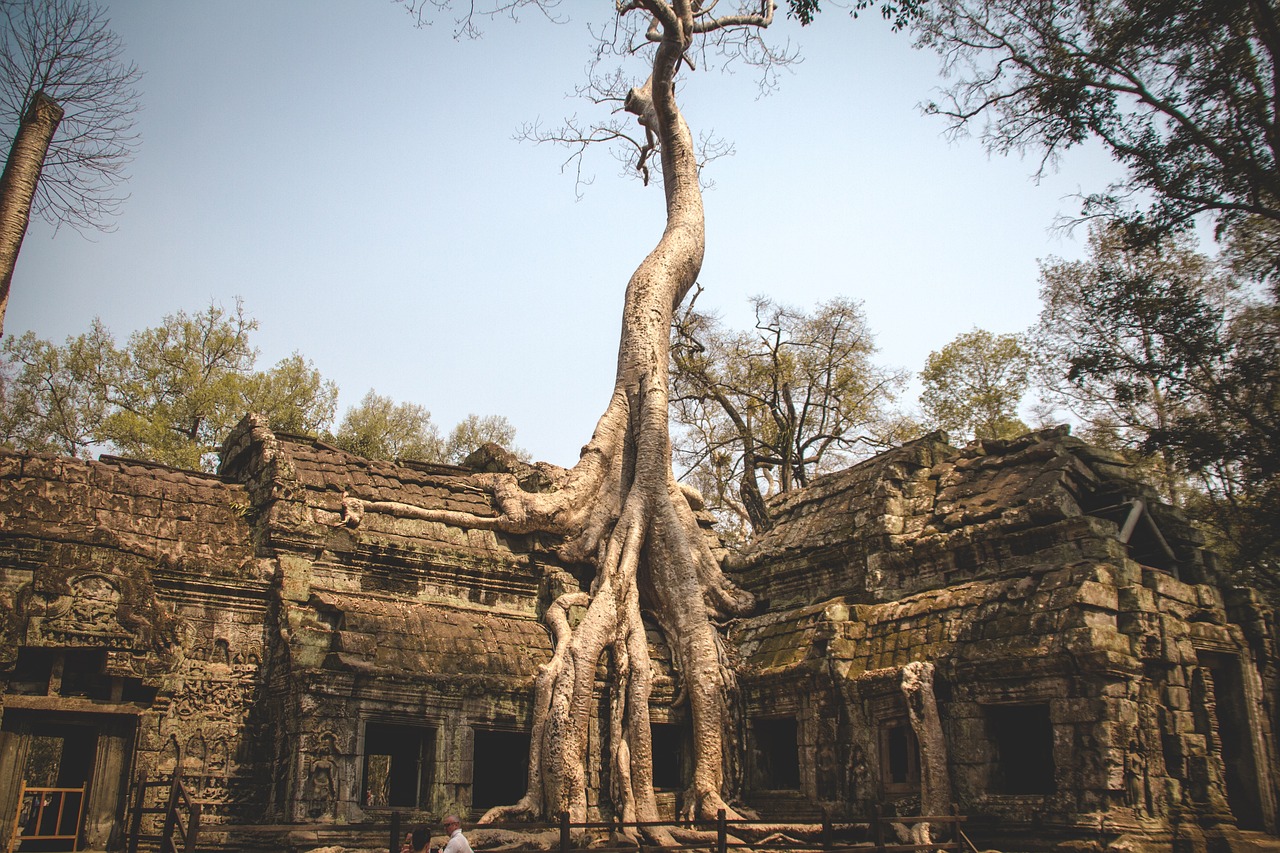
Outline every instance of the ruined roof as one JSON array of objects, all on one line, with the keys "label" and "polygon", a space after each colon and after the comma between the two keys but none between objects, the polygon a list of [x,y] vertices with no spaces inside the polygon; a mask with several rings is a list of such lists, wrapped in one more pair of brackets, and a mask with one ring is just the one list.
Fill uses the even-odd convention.
[{"label": "ruined roof", "polygon": [[228,576],[252,561],[253,553],[245,514],[250,500],[244,487],[209,474],[180,470],[154,463],[104,456],[98,462],[50,455],[18,453],[0,449],[0,535],[37,540],[64,548],[79,545],[106,548],[140,557],[163,567],[181,571]]},{"label": "ruined roof", "polygon": [[336,626],[326,667],[446,679],[500,675],[522,681],[531,679],[551,657],[551,641],[547,629],[538,621],[467,608],[437,604],[422,604],[414,601],[323,591],[315,593],[313,605],[333,615]]},{"label": "ruined roof", "polygon": [[[799,604],[846,594],[869,602],[951,583],[966,571],[997,571],[1008,554],[1043,547],[1048,540],[1039,532],[1056,523],[1089,514],[1108,501],[1143,495],[1157,505],[1153,491],[1135,479],[1122,458],[1070,436],[1066,426],[1034,432],[1013,440],[976,442],[965,448],[950,447],[942,434],[932,434],[839,472],[818,477],[808,488],[781,496],[773,504],[775,525],[751,543],[741,559],[743,584],[773,604]],[[1174,510],[1161,507],[1164,518],[1190,536]],[[999,550],[984,549],[983,542],[1000,542]]]}]

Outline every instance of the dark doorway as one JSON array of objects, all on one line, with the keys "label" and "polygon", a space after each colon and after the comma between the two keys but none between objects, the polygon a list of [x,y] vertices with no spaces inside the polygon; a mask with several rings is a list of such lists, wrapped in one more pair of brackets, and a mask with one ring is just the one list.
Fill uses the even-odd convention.
[{"label": "dark doorway", "polygon": [[798,725],[795,717],[758,719],[753,722],[755,750],[756,788],[764,790],[800,790],[800,776],[798,740]]},{"label": "dark doorway", "polygon": [[992,793],[1032,795],[1053,793],[1056,789],[1052,728],[1047,704],[1029,705],[993,705],[985,708],[987,734],[994,747],[993,761],[991,765],[990,784]]},{"label": "dark doorway", "polygon": [[436,734],[435,728],[368,722],[365,729],[365,751],[362,796],[366,808],[392,807],[426,808],[433,776]]},{"label": "dark doorway", "polygon": [[[25,792],[19,805],[15,828],[20,829],[22,841],[12,849],[19,851],[61,851],[74,849],[79,834],[98,747],[98,728],[92,725],[45,720],[14,714],[27,739],[26,758],[19,777]],[[6,715],[5,728],[10,729],[10,716]]]},{"label": "dark doorway", "polygon": [[526,793],[530,740],[530,735],[523,732],[477,729],[474,733],[472,809],[482,809],[515,803]]},{"label": "dark doorway", "polygon": [[684,788],[683,761],[685,740],[683,727],[674,723],[652,723],[651,728],[653,782],[655,789],[678,790]]},{"label": "dark doorway", "polygon": [[1233,655],[1200,652],[1198,656],[1201,665],[1209,671],[1213,682],[1218,734],[1224,768],[1228,804],[1241,829],[1264,830],[1264,825],[1247,702],[1242,676],[1240,659]]},{"label": "dark doorway", "polygon": [[914,731],[904,719],[885,724],[881,729],[880,748],[881,776],[885,793],[896,794],[914,793],[920,790],[919,746]]}]

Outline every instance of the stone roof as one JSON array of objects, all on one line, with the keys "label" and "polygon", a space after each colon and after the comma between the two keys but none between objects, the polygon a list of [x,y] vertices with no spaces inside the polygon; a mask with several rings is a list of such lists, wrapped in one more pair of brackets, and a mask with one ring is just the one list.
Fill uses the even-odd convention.
[{"label": "stone roof", "polygon": [[451,679],[459,677],[501,675],[522,681],[532,678],[551,657],[551,641],[547,629],[538,621],[467,608],[323,591],[315,593],[315,603],[325,611],[340,613],[327,665],[373,672]]},{"label": "stone roof", "polygon": [[844,595],[863,601],[883,600],[964,580],[964,571],[988,572],[1015,565],[1002,562],[1020,549],[1028,551],[1044,546],[1046,527],[1088,514],[1102,503],[1145,495],[1162,518],[1190,541],[1195,536],[1174,509],[1159,506],[1152,490],[1135,479],[1121,456],[1090,447],[1059,426],[1007,441],[982,441],[961,449],[948,445],[943,434],[933,434],[839,472],[819,477],[808,487],[773,501],[775,525],[751,543],[739,562],[743,585],[775,605],[796,605]]},{"label": "stone roof", "polygon": [[212,475],[171,468],[163,465],[108,456],[96,461],[46,455],[29,455],[0,449],[0,535],[43,541],[50,547],[91,546],[133,554],[164,567],[198,574],[226,575],[235,573],[252,562],[253,551],[245,515],[250,500],[244,487]]}]

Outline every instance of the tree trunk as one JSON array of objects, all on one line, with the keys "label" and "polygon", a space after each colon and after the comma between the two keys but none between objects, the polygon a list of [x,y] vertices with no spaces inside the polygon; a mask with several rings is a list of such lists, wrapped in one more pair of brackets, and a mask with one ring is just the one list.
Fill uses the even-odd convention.
[{"label": "tree trunk", "polygon": [[42,91],[36,91],[20,122],[0,182],[0,336],[2,334],[12,278],[23,239],[29,223],[31,209],[44,161],[54,134],[64,114],[63,108]]},{"label": "tree trunk", "polygon": [[[599,664],[608,655],[614,675],[607,691],[609,793],[618,817],[627,822],[658,820],[653,784],[649,702],[653,676],[642,613],[649,614],[665,635],[693,727],[694,766],[683,804],[684,814],[712,820],[725,805],[726,771],[734,775],[734,755],[725,749],[737,683],[724,642],[712,620],[750,612],[755,600],[727,580],[672,469],[668,419],[670,327],[674,311],[697,280],[705,244],[702,200],[693,141],[675,100],[674,78],[699,27],[688,3],[643,3],[654,19],[651,35],[661,31],[649,81],[629,93],[625,104],[660,150],[666,205],[666,226],[658,243],[633,274],[626,289],[614,392],[576,466],[554,474],[552,488],[539,493],[525,492],[512,474],[476,475],[493,494],[501,515],[496,518],[397,504],[346,499],[344,524],[356,527],[369,511],[518,533],[546,530],[564,536],[558,552],[567,561],[591,563],[596,571],[589,591],[569,590],[552,601],[544,615],[554,636],[554,654],[536,678],[527,794],[519,803],[490,810],[481,822],[568,812],[574,823],[587,818],[587,748]],[[646,830],[655,842],[672,843],[670,836]],[[760,16],[754,25],[767,26],[771,16]]]}]

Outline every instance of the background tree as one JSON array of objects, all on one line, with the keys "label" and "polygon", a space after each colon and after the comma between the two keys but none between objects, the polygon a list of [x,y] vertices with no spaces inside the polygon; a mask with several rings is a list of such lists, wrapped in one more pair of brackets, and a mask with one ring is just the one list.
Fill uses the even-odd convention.
[{"label": "background tree", "polygon": [[717,319],[695,310],[692,300],[672,327],[672,415],[678,428],[672,443],[677,464],[686,471],[683,479],[696,485],[716,508],[759,531],[771,526],[766,497],[807,485],[813,476],[843,467],[871,449],[886,445],[890,421],[888,410],[906,377],[874,364],[875,344],[860,303],[840,297],[817,305],[810,314],[760,296],[752,299],[756,321],[750,332],[727,331]]},{"label": "background tree", "polygon": [[159,326],[132,333],[124,347],[118,347],[108,330],[96,321],[91,331],[57,346],[28,333],[5,341],[3,410],[0,415],[6,443],[18,449],[86,456],[99,449],[189,469],[212,470],[216,465],[216,454],[229,429],[248,411],[261,410],[281,429],[316,434],[332,422],[338,389],[296,353],[263,373],[254,369],[257,353],[248,340],[257,326],[238,301],[232,313],[213,305],[191,316],[181,311],[165,317]]},{"label": "background tree", "polygon": [[87,458],[102,440],[102,425],[109,409],[101,385],[101,372],[112,357],[114,346],[109,334],[100,323],[95,323],[90,332],[70,339],[60,347],[38,338],[32,332],[6,338],[3,345],[4,361],[0,366],[4,395],[0,402],[0,438],[6,446],[36,452],[47,452]]},{"label": "background tree", "polygon": [[948,431],[954,439],[993,439],[1012,438],[1027,432],[1029,428],[1017,415],[1018,407],[1030,386],[1031,356],[1016,334],[996,335],[976,327],[972,332],[963,333],[940,350],[931,353],[920,376],[924,389],[920,398],[926,423],[931,427]]},{"label": "background tree", "polygon": [[1041,265],[1041,315],[1030,335],[1037,358],[1037,377],[1049,403],[1080,419],[1088,439],[1129,453],[1137,464],[1150,464],[1167,497],[1179,502],[1185,477],[1166,447],[1149,454],[1151,435],[1167,430],[1186,409],[1180,387],[1186,372],[1197,368],[1188,358],[1190,343],[1207,354],[1213,348],[1227,308],[1229,281],[1208,258],[1196,251],[1194,238],[1182,234],[1140,247],[1129,247],[1123,227],[1096,225],[1089,230],[1090,258],[1080,261],[1049,260]]},{"label": "background tree", "polygon": [[399,403],[370,389],[358,404],[347,411],[337,431],[332,437],[333,443],[344,450],[372,459],[394,460],[407,459],[435,462],[444,461],[444,445],[427,409],[421,405],[409,403]]},{"label": "background tree", "polygon": [[1254,279],[1235,277],[1196,251],[1191,237],[1176,236],[1138,247],[1129,245],[1122,227],[1095,228],[1090,235],[1091,257],[1084,262],[1049,262],[1042,269],[1043,316],[1035,332],[1043,370],[1051,382],[1055,400],[1096,428],[1103,427],[1130,453],[1156,461],[1164,487],[1200,521],[1231,572],[1249,584],[1280,594],[1280,439],[1280,312],[1277,308],[1271,258],[1244,242],[1251,239],[1269,242],[1271,227],[1256,220],[1232,232],[1227,258],[1236,270]]},{"label": "background tree", "polygon": [[122,199],[115,191],[136,143],[133,128],[138,70],[122,60],[123,44],[110,29],[104,11],[89,0],[9,0],[0,9],[4,17],[0,40],[0,125],[6,130],[11,147],[0,182],[0,334],[16,262],[32,211],[54,224],[66,223],[76,227],[103,227],[117,211]]},{"label": "background tree", "polygon": [[921,43],[937,50],[956,81],[930,111],[949,118],[956,132],[979,125],[984,143],[995,152],[1038,150],[1043,168],[1066,148],[1096,138],[1127,171],[1124,180],[1085,198],[1084,215],[1122,218],[1131,226],[1131,236],[1187,227],[1198,214],[1208,213],[1226,228],[1250,215],[1280,221],[1280,175],[1277,171],[1275,139],[1280,138],[1276,51],[1280,48],[1275,3],[1250,0],[1178,0],[1078,2],[1063,0],[934,0],[917,20]]},{"label": "background tree", "polygon": [[482,445],[488,443],[496,444],[520,459],[527,459],[527,452],[515,445],[516,429],[505,416],[497,415],[480,416],[473,413],[468,415],[453,428],[443,446],[443,461],[453,464],[460,464],[465,458]]},{"label": "background tree", "polygon": [[265,371],[249,373],[242,393],[246,410],[266,416],[274,431],[305,435],[321,435],[332,422],[335,414],[338,388],[332,381],[323,379],[311,362],[296,352]]}]

